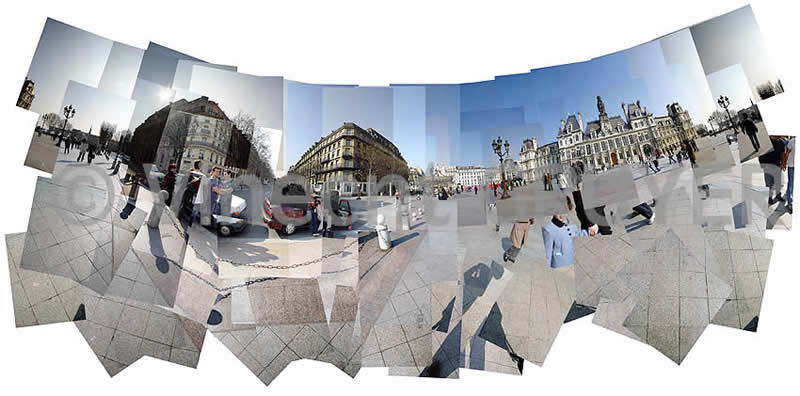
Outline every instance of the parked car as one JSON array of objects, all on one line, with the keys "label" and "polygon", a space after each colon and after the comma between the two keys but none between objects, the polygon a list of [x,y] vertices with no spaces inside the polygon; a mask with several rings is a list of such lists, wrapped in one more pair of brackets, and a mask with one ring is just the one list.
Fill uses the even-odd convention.
[{"label": "parked car", "polygon": [[216,229],[219,235],[227,237],[241,232],[247,225],[247,201],[244,199],[235,195],[232,195],[231,200],[231,211],[230,216],[220,215],[216,214],[212,215],[212,222],[209,228]]},{"label": "parked car", "polygon": [[[289,235],[293,234],[300,227],[310,223],[310,213],[308,209],[310,202],[288,202],[276,204],[274,208],[269,198],[265,198],[263,204],[262,219],[268,227]],[[282,196],[293,196],[302,197],[306,196],[305,188],[297,184],[292,183],[283,187],[282,192]],[[276,216],[275,210],[280,210],[284,218],[283,220]],[[270,195],[274,198],[276,195],[274,192]]]},{"label": "parked car", "polygon": [[[311,218],[309,207],[310,202],[306,203],[284,203],[273,205],[269,198],[265,198],[263,205],[262,220],[266,223],[268,227],[288,235],[295,233],[299,228],[306,227],[310,224]],[[329,202],[323,204],[323,208],[331,214],[331,226],[350,229],[352,226],[352,212],[349,201],[340,199],[338,192],[333,192],[329,193]],[[295,185],[290,185],[284,188],[284,196],[289,195],[305,196],[305,191],[302,187]],[[280,210],[286,220],[281,221],[274,211]],[[321,219],[324,228],[328,225],[325,223],[326,218]]]},{"label": "parked car", "polygon": [[329,206],[325,209],[331,211],[331,226],[336,227],[347,228],[348,230],[352,228],[352,212],[349,201],[340,199],[339,193],[336,191],[329,192]]}]

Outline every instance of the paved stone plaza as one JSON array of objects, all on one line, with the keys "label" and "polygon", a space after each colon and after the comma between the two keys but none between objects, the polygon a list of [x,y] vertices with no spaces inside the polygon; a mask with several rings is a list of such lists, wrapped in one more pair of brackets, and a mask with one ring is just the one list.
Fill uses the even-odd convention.
[{"label": "paved stone plaza", "polygon": [[[792,218],[778,205],[746,204],[746,200],[766,200],[767,190],[755,158],[737,165],[739,145],[710,138],[699,140],[698,167],[661,160],[657,174],[638,164],[631,167],[630,199],[604,206],[612,235],[574,238],[575,265],[551,269],[546,262],[542,228],[557,213],[578,225],[578,213],[566,204],[572,190],[546,192],[540,182],[515,187],[504,201],[488,190],[460,193],[442,201],[427,196],[409,201],[413,217],[400,216],[408,207],[390,198],[350,200],[354,220],[352,230],[337,229],[333,238],[313,238],[306,229],[287,237],[253,223],[240,235],[227,239],[196,223],[189,227],[168,208],[155,229],[144,224],[155,198],[143,187],[134,200],[124,196],[118,178],[109,175],[111,162],[100,155],[92,165],[76,163],[77,152],[57,155],[51,179],[39,178],[27,233],[6,236],[17,327],[73,320],[109,374],[114,375],[145,355],[195,368],[207,329],[264,383],[271,383],[293,360],[310,359],[328,362],[353,377],[361,367],[389,367],[390,375],[457,378],[461,368],[520,374],[525,360],[542,366],[566,317],[594,312],[593,323],[650,345],[678,364],[683,361],[709,323],[756,331],[773,243],[763,237],[767,229],[790,230]],[[534,218],[525,244],[514,263],[503,261],[513,221]],[[374,228],[380,213],[391,231],[392,249],[381,251]],[[635,204],[654,201],[655,224],[631,211]]]}]

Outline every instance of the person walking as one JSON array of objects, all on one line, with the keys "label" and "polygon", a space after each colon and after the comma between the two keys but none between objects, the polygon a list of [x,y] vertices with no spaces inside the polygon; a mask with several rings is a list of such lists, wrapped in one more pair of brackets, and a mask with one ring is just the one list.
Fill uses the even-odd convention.
[{"label": "person walking", "polygon": [[218,187],[220,197],[219,210],[217,214],[225,216],[231,216],[232,197],[234,191],[232,174],[230,170],[226,170],[222,178]]},{"label": "person walking", "polygon": [[760,143],[758,137],[758,129],[754,122],[750,119],[747,113],[743,113],[742,116],[743,120],[741,123],[741,125],[750,140],[754,150],[753,152],[758,152],[760,149]]},{"label": "person walking", "polygon": [[87,160],[88,164],[91,164],[95,156],[96,147],[92,144],[90,145],[89,146],[87,152]]},{"label": "person walking", "polygon": [[778,136],[770,135],[770,140],[772,144],[773,150],[763,155],[759,156],[759,162],[764,174],[765,186],[769,188],[768,205],[770,206],[780,201],[784,201],[784,197],[781,195],[782,181],[780,167],[783,160],[786,147],[786,143],[782,137]]},{"label": "person walking", "polygon": [[650,172],[651,170],[653,174],[656,174],[658,171],[654,168],[653,163],[649,158],[646,161],[647,170],[646,174],[650,174]]},{"label": "person walking", "polygon": [[509,238],[511,242],[511,246],[504,253],[504,262],[510,262],[514,263],[520,250],[525,246],[530,226],[534,221],[533,217],[528,219],[524,219],[518,220],[513,223],[511,233]]},{"label": "person walking", "polygon": [[684,154],[682,150],[678,152],[676,158],[677,156],[677,161],[680,167],[682,167],[683,156]]},{"label": "person walking", "polygon": [[782,168],[787,170],[787,186],[785,195],[786,197],[786,211],[790,214],[792,214],[793,204],[794,164],[795,136],[790,136],[784,154],[783,164]]},{"label": "person walking", "polygon": [[690,161],[691,167],[693,168],[697,167],[695,152],[695,150],[694,146],[691,141],[687,140],[685,143],[686,147],[686,152],[687,156]]},{"label": "person walking", "polygon": [[172,163],[168,165],[168,171],[166,175],[162,179],[160,182],[160,189],[168,192],[168,196],[165,202],[166,206],[170,206],[172,201],[176,180],[176,164]]},{"label": "person walking", "polygon": [[585,170],[581,167],[582,163],[573,163],[570,168],[572,173],[571,174],[573,178],[574,182],[574,189],[582,189],[582,176]]},{"label": "person walking", "polygon": [[88,144],[85,138],[84,138],[80,144],[79,155],[77,159],[77,162],[81,162],[85,159],[86,153],[88,149]]},{"label": "person walking", "polygon": [[557,181],[560,189],[560,192],[564,193],[565,190],[569,188],[568,182],[564,173],[559,173],[557,177]]},{"label": "person walking", "polygon": [[542,233],[545,250],[545,257],[548,267],[553,268],[557,268],[572,265],[574,264],[574,255],[572,241],[573,236],[589,235],[585,230],[579,230],[573,225],[569,223],[567,216],[563,215],[554,215],[548,223],[542,227]]},{"label": "person walking", "polygon": [[209,182],[210,189],[209,198],[209,207],[211,215],[215,214],[219,214],[219,196],[220,173],[221,169],[218,167],[214,167],[211,172]]},{"label": "person walking", "polygon": [[[634,213],[641,215],[647,219],[648,224],[652,225],[655,220],[655,216],[654,212],[649,204],[644,202],[636,206],[632,209]],[[653,204],[655,204],[655,200],[653,200]]]},{"label": "person walking", "polygon": [[67,155],[70,151],[71,141],[71,137],[67,137],[64,142],[64,149],[63,153]]},{"label": "person walking", "polygon": [[189,171],[187,177],[187,184],[182,196],[181,205],[179,212],[179,216],[183,219],[188,222],[188,227],[191,227],[194,218],[193,214],[195,197],[199,190],[203,174],[200,170],[200,161],[196,161],[193,166]]},{"label": "person walking", "polygon": [[317,198],[315,197],[309,206],[310,216],[310,231],[313,237],[319,237],[319,231],[318,233],[319,223],[319,211],[318,213],[319,202]]}]

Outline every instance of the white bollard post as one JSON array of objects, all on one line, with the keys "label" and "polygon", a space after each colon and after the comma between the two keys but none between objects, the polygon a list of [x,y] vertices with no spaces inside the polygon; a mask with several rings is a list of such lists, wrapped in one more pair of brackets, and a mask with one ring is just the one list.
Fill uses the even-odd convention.
[{"label": "white bollard post", "polygon": [[390,232],[385,224],[385,216],[382,214],[377,214],[377,224],[375,228],[377,233],[379,248],[384,251],[385,251],[391,248],[391,241]]},{"label": "white bollard post", "polygon": [[161,190],[158,195],[158,199],[153,203],[153,207],[148,218],[147,223],[148,227],[153,228],[159,228],[160,219],[163,213],[166,199],[169,197],[169,193],[165,190]]}]

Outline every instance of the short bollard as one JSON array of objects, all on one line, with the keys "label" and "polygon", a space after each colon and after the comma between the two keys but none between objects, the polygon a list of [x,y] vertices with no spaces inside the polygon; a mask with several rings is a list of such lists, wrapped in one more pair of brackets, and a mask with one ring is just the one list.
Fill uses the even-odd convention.
[{"label": "short bollard", "polygon": [[148,227],[153,228],[158,228],[160,221],[160,219],[163,213],[166,199],[169,197],[169,192],[165,190],[161,190],[158,195],[158,199],[154,202],[153,207],[148,218],[147,223]]},{"label": "short bollard", "polygon": [[379,248],[384,251],[391,249],[392,240],[391,242],[390,232],[385,224],[385,216],[382,214],[377,214],[377,224],[375,228],[376,232],[377,232]]}]

